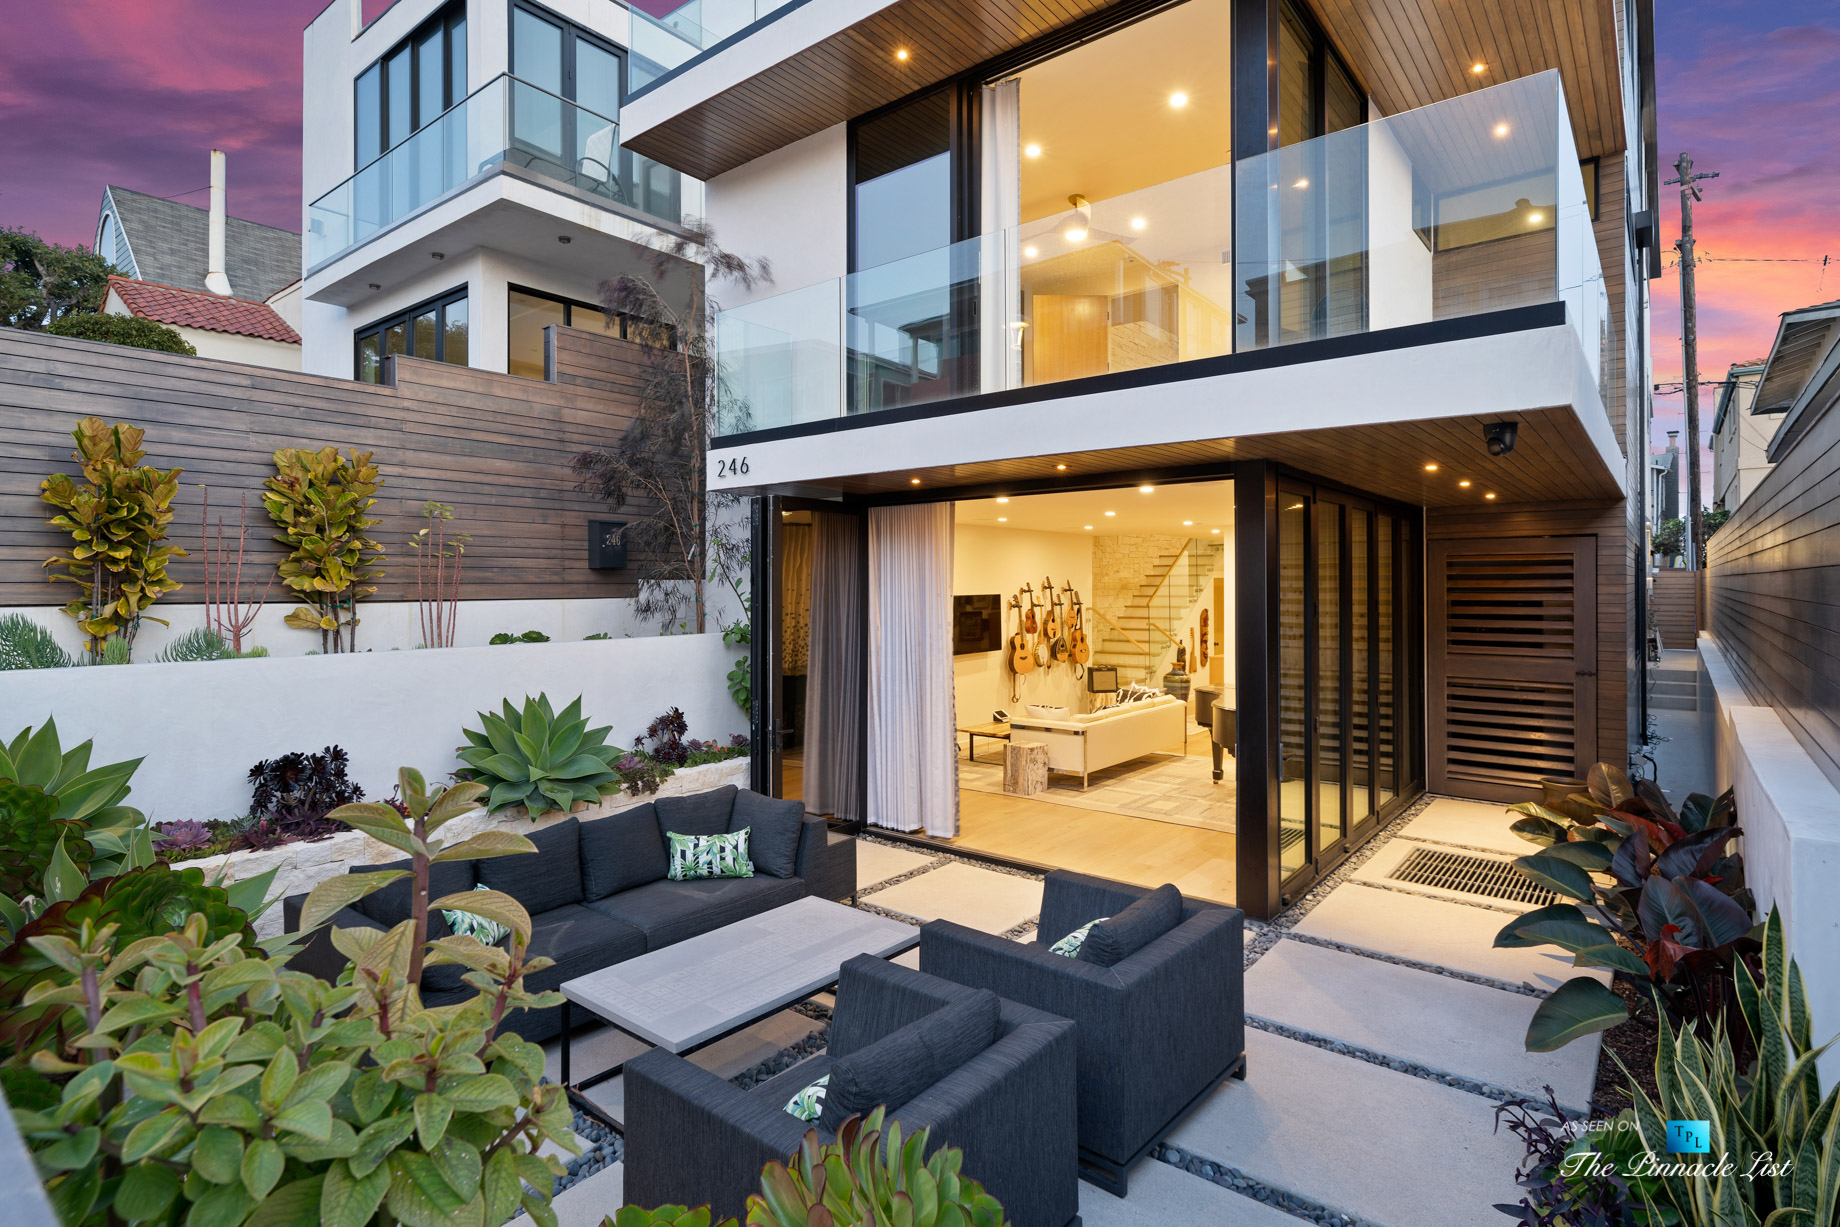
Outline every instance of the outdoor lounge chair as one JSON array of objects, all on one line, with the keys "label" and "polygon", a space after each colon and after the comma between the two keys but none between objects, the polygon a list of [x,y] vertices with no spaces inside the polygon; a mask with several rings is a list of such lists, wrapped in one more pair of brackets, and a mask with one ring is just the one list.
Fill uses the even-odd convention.
[{"label": "outdoor lounge chair", "polygon": [[[784,1111],[791,1098],[842,1062],[870,1058],[879,1041],[884,1052],[917,1034],[953,1005],[994,1005],[994,1042],[901,1102],[888,1104],[887,1118],[900,1121],[904,1135],[930,1126],[929,1150],[948,1145],[963,1150],[962,1170],[1004,1205],[1007,1221],[1022,1227],[1064,1227],[1079,1216],[1074,1106],[1074,1040],[1072,1023],[1008,1001],[972,1002],[984,994],[864,954],[842,964],[827,1051],[746,1092],[704,1068],[658,1048],[634,1058],[625,1065],[625,1201],[638,1205],[711,1205],[714,1220],[746,1214],[746,1197],[759,1190],[763,1165],[795,1154],[806,1131],[816,1128],[824,1141],[834,1141],[834,1121],[807,1122]],[[923,1041],[938,1051],[936,1034]]]},{"label": "outdoor lounge chair", "polygon": [[1062,870],[1046,876],[1037,940],[1025,944],[941,920],[923,925],[919,952],[922,971],[1075,1021],[1078,1045],[1078,1127],[1082,1178],[1121,1197],[1127,1192],[1128,1169],[1158,1143],[1191,1107],[1229,1074],[1244,1078],[1243,913],[1234,908],[1181,898],[1179,923],[1109,967],[1055,953],[1049,947],[1090,921],[1116,915],[1153,891]]}]

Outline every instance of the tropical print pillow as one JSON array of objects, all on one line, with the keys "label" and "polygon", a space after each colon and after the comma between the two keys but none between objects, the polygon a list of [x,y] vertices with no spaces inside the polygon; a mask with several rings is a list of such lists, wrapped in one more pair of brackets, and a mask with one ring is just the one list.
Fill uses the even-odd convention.
[{"label": "tropical print pillow", "polygon": [[1078,958],[1083,943],[1092,928],[1110,917],[1101,917],[1082,926],[1065,936],[1050,947],[1050,952],[1070,958]]},{"label": "tropical print pillow", "polygon": [[754,876],[749,851],[749,827],[731,833],[702,836],[690,836],[668,831],[669,854],[668,879],[675,881],[723,877],[748,878]]},{"label": "tropical print pillow", "polygon": [[[454,934],[472,936],[485,945],[496,945],[508,935],[509,929],[485,917],[462,911],[442,909],[442,914]],[[488,890],[485,885],[477,885],[474,890]]]},{"label": "tropical print pillow", "polygon": [[785,1112],[801,1120],[811,1122],[817,1120],[821,1114],[829,1080],[828,1073],[793,1096],[784,1107]]}]

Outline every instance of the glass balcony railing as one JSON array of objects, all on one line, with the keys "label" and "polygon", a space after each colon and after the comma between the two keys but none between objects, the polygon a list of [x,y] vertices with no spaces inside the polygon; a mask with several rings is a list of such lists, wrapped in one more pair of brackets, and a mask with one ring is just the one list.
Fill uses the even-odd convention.
[{"label": "glass balcony railing", "polygon": [[630,89],[638,90],[697,55],[789,3],[791,0],[690,0],[662,16],[653,16],[632,6],[632,57],[629,66]]},{"label": "glass balcony railing", "polygon": [[[671,223],[680,222],[687,196],[700,192],[700,185],[668,167],[620,147],[618,123],[510,75],[501,74],[313,202],[309,211],[308,264],[316,267],[438,199],[480,173],[498,165],[513,165]],[[694,198],[688,202],[693,212],[701,208]]]},{"label": "glass balcony railing", "polygon": [[719,434],[772,428],[1541,303],[1563,301],[1601,388],[1608,337],[1608,305],[1582,178],[1556,73],[1545,73],[1098,202],[1075,196],[1062,213],[722,311],[714,335],[720,373]]}]

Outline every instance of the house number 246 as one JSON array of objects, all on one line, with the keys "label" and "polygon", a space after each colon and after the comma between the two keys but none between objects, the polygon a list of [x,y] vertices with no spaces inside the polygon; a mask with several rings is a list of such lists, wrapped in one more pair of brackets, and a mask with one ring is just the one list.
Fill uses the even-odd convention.
[{"label": "house number 246", "polygon": [[750,472],[748,458],[744,456],[734,459],[718,458],[718,478],[731,478],[746,475]]}]

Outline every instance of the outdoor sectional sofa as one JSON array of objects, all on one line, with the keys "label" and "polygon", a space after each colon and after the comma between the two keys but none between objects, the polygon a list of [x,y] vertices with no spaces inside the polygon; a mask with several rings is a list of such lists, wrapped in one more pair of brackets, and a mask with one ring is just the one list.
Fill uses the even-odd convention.
[{"label": "outdoor sectional sofa", "polygon": [[[630,1205],[711,1205],[714,1220],[747,1214],[746,1196],[759,1190],[763,1165],[795,1154],[808,1129],[832,1142],[838,1115],[886,1101],[889,1119],[899,1119],[904,1136],[930,1127],[930,1151],[948,1145],[963,1150],[963,1169],[1003,1205],[1006,1221],[1022,1227],[1062,1227],[1078,1217],[1074,1025],[1062,1018],[863,954],[841,965],[827,1051],[749,1090],[659,1048],[627,1061],[625,1075],[626,1136],[624,1198]],[[826,1115],[811,1124],[784,1111],[788,1100],[822,1076],[831,1076],[833,1097],[851,1069],[863,1104],[826,1104]],[[981,1035],[969,1020],[984,1010]]]},{"label": "outdoor sectional sofa", "polygon": [[[430,867],[430,900],[482,886],[513,896],[533,916],[532,954],[556,960],[553,966],[524,978],[530,991],[554,990],[563,982],[811,895],[834,900],[854,895],[854,850],[850,843],[830,839],[824,818],[805,814],[801,802],[771,799],[732,785],[702,793],[660,799],[585,822],[574,818],[525,833],[539,851],[477,861],[438,862]],[[401,879],[340,910],[289,965],[334,981],[347,961],[330,944],[331,927],[389,929],[410,915],[409,879]],[[666,831],[700,836],[736,830],[748,826],[754,877],[669,881]],[[476,991],[463,983],[459,965],[425,968],[421,983],[423,1005],[437,1006],[462,1000]],[[550,1038],[560,1031],[560,1007],[511,1013],[503,1026],[535,1042]],[[285,928],[298,931],[305,893],[284,899]],[[445,920],[437,908],[429,916],[430,940],[450,934]],[[408,868],[405,861],[352,867],[350,873]]]}]

